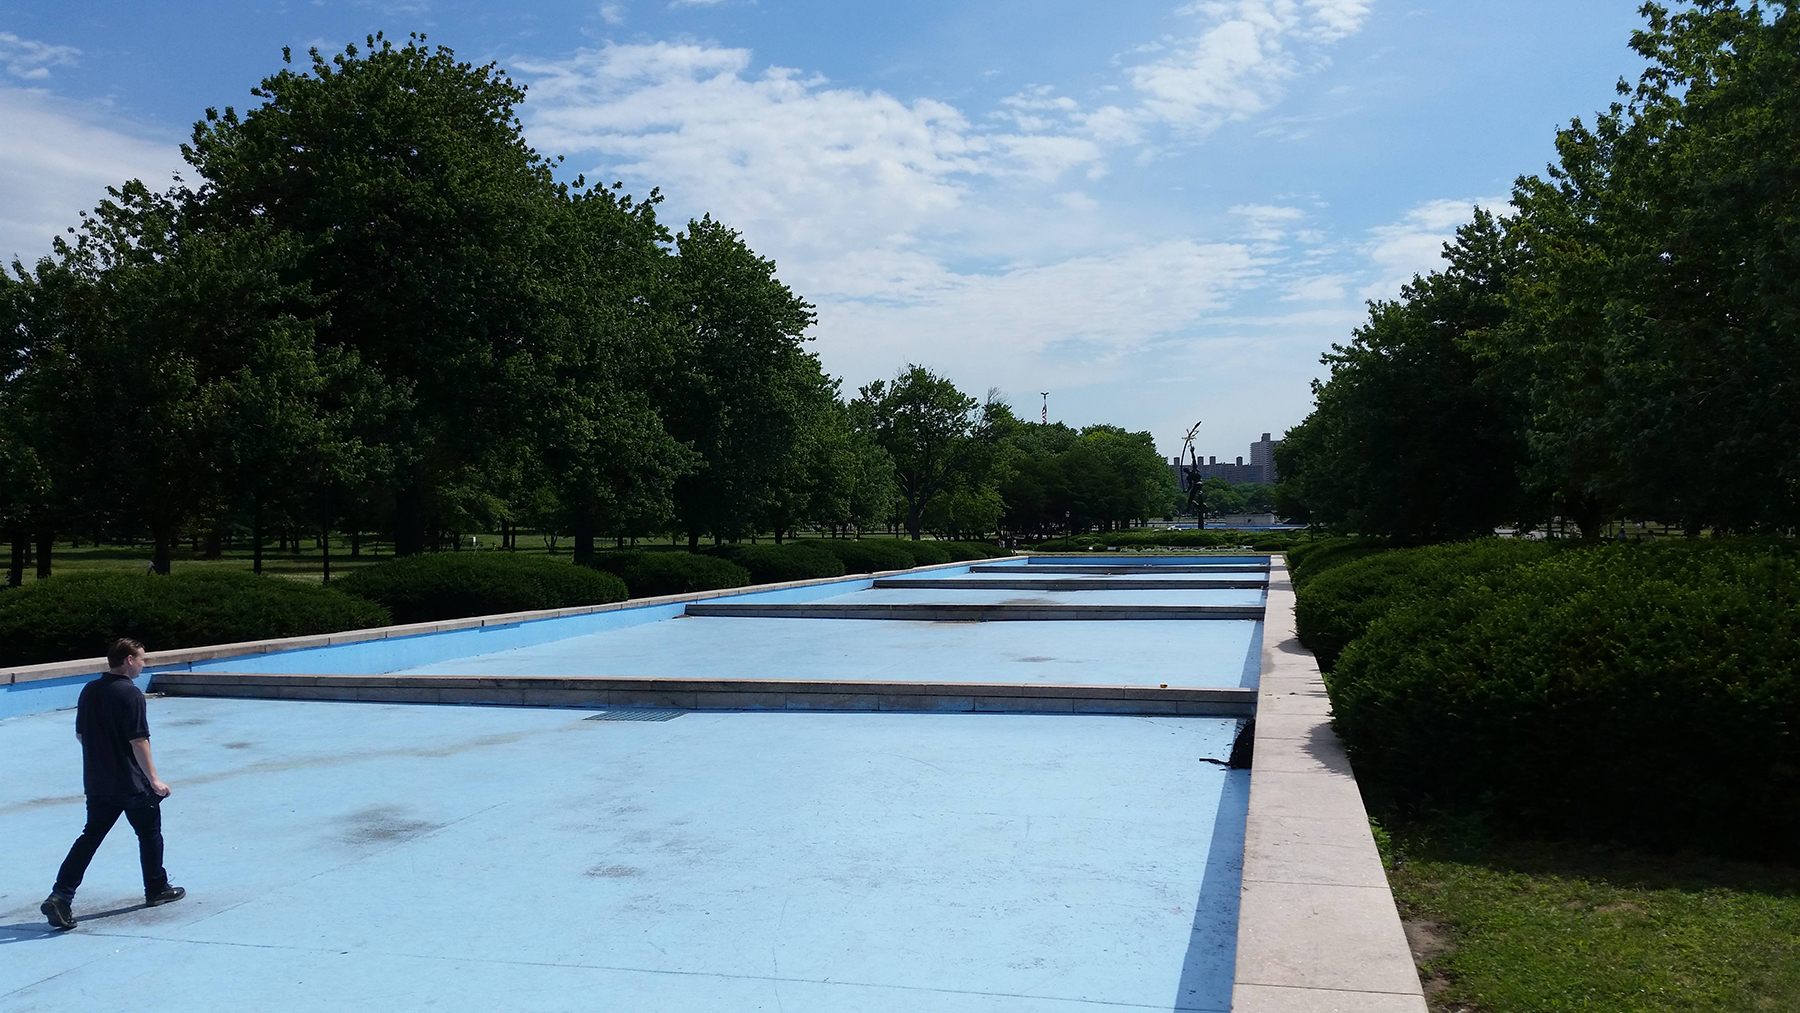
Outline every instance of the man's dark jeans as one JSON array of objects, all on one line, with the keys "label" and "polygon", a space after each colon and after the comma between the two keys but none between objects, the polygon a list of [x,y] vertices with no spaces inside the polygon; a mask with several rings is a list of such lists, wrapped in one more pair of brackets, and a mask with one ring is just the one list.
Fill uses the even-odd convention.
[{"label": "man's dark jeans", "polygon": [[162,865],[164,845],[161,831],[160,798],[151,795],[126,798],[87,798],[87,823],[81,835],[75,842],[60,869],[53,889],[55,894],[72,899],[84,876],[88,866],[101,843],[123,813],[137,834],[146,897],[156,897],[168,887],[168,876]]}]

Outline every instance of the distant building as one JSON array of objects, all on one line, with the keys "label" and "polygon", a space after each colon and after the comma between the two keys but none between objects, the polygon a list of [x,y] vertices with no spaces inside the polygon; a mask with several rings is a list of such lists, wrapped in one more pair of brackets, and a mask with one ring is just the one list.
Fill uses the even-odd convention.
[{"label": "distant building", "polygon": [[[1250,463],[1246,464],[1244,457],[1237,457],[1234,463],[1219,464],[1217,457],[1209,457],[1197,467],[1201,480],[1218,478],[1232,484],[1272,484],[1278,478],[1274,461],[1274,449],[1281,441],[1272,441],[1270,433],[1263,433],[1261,440],[1250,445]],[[1186,471],[1178,458],[1169,462],[1181,491],[1186,492]]]}]

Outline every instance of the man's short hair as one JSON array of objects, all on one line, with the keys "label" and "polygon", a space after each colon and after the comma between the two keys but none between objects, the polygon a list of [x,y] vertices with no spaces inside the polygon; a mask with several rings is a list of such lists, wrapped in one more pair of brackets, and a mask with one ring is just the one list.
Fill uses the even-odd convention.
[{"label": "man's short hair", "polygon": [[107,653],[107,657],[110,667],[117,668],[123,666],[126,660],[136,653],[144,650],[142,643],[132,638],[119,638],[113,642]]}]

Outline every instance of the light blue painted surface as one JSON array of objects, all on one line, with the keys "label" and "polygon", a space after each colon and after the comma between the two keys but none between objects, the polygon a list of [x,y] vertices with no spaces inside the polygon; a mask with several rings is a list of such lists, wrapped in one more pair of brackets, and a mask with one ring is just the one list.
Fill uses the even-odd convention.
[{"label": "light blue painted surface", "polygon": [[[382,674],[453,659],[552,643],[601,631],[625,628],[680,617],[686,605],[676,604],[628,608],[566,617],[272,653],[226,658],[161,670],[328,674]],[[871,579],[853,579],[806,587],[723,596],[718,601],[806,602],[871,587]]]},{"label": "light blue painted surface", "polygon": [[1036,580],[1055,579],[1060,577],[1077,578],[1085,580],[1134,580],[1157,579],[1176,581],[1223,581],[1266,580],[1266,573],[1261,571],[1184,573],[1180,572],[1161,572],[1147,567],[1143,572],[1071,574],[1032,572],[1021,569],[1015,572],[962,572],[907,574],[907,578],[920,578],[933,579],[945,577],[1000,582],[1024,578]]},{"label": "light blue painted surface", "polygon": [[[0,687],[0,719],[16,717],[75,707],[83,686],[98,677],[98,673],[51,680],[44,680]],[[142,689],[149,689],[152,677],[147,672],[135,682]]]},{"label": "light blue painted surface", "polygon": [[736,678],[760,679],[1057,683],[1118,685],[1253,686],[1261,649],[1261,623],[1241,620],[1196,620],[950,623],[855,620],[687,617],[664,623],[636,626],[505,652],[450,660],[403,670],[404,674]]},{"label": "light blue painted surface", "polygon": [[179,1012],[340,1009],[712,1011],[1010,1013],[1131,1009],[1224,1011],[1229,1005],[1248,775],[1199,760],[1227,754],[1234,721],[1088,716],[692,712],[667,723],[587,722],[580,711],[157,698],[150,713],[159,768],[176,790],[164,809],[169,868],[189,899],[143,910],[130,831],[121,824],[101,851],[75,904],[82,927],[61,936],[46,931],[36,908],[81,820],[79,760],[66,715],[42,714],[0,722],[0,822],[7,834],[0,874],[0,1011],[120,1009]]},{"label": "light blue painted surface", "polygon": [[994,588],[873,588],[820,600],[824,602],[882,604],[905,603],[1055,604],[1084,605],[1098,604],[1260,606],[1264,601],[1264,592],[1259,589],[1126,589],[1047,591]]}]

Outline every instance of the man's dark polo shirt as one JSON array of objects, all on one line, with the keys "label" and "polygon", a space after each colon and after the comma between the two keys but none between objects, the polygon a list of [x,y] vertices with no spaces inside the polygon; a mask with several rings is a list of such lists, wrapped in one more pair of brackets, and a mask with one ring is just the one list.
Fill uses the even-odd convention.
[{"label": "man's dark polo shirt", "polygon": [[82,741],[84,764],[84,791],[89,798],[122,801],[151,794],[149,779],[139,767],[130,744],[133,740],[149,738],[145,696],[126,675],[107,673],[85,685],[78,700],[76,730]]}]

